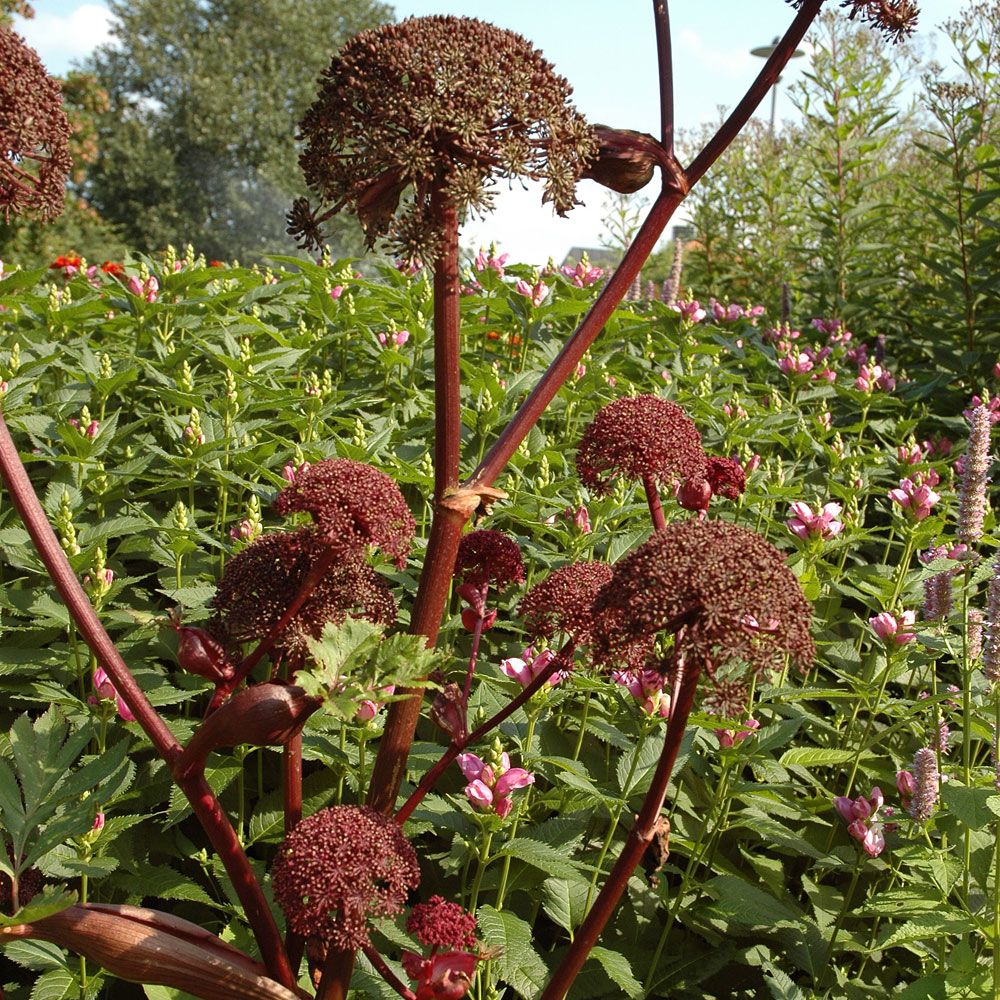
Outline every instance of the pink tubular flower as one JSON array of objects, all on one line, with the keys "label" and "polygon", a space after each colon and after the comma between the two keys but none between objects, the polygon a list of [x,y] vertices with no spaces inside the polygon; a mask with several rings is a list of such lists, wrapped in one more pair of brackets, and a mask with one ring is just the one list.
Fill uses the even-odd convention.
[{"label": "pink tubular flower", "polygon": [[549,291],[548,286],[540,280],[532,286],[522,279],[519,279],[515,286],[515,291],[519,294],[531,300],[533,306],[538,307],[543,303]]},{"label": "pink tubular flower", "polygon": [[760,724],[758,720],[751,718],[746,721],[742,728],[735,730],[718,729],[714,731],[719,743],[720,749],[729,749],[736,745],[741,743],[755,731],[759,728]]},{"label": "pink tubular flower", "polygon": [[877,364],[861,366],[854,384],[857,389],[866,393],[870,393],[877,389],[890,392],[896,387],[896,381],[889,371]]},{"label": "pink tubular flower", "polygon": [[660,672],[654,669],[633,670],[618,670],[612,672],[612,679],[626,689],[640,705],[642,711],[648,716],[658,716],[665,719],[669,718],[671,709],[671,695],[664,690],[664,677]]},{"label": "pink tubular flower", "polygon": [[466,796],[476,811],[493,813],[504,819],[511,811],[513,804],[511,797],[513,791],[534,783],[534,775],[524,768],[511,768],[509,755],[505,752],[501,754],[500,767],[495,770],[475,754],[467,753],[459,755],[456,760],[468,783],[465,789]]},{"label": "pink tubular flower", "polygon": [[99,666],[94,670],[93,682],[94,689],[100,699],[114,699],[116,703],[116,710],[119,717],[124,721],[135,721],[135,716],[121,697],[103,668]]},{"label": "pink tubular flower", "polygon": [[[521,657],[511,657],[501,661],[500,668],[505,675],[517,681],[521,687],[525,688],[542,673],[555,657],[555,653],[548,649],[535,653],[534,648],[529,646],[522,653]],[[549,684],[555,686],[562,680],[564,675],[561,671],[556,671],[549,679]]]},{"label": "pink tubular flower", "polygon": [[910,445],[900,445],[897,449],[897,459],[901,465],[915,466],[924,460],[925,456],[924,450],[920,444],[914,442]]},{"label": "pink tubular flower", "polygon": [[[377,714],[382,706],[383,702],[370,699],[364,699],[360,704],[355,714],[355,721],[361,723],[366,723],[372,720]],[[395,690],[395,685],[388,685],[380,688],[377,693],[380,697],[384,698],[392,695]]]},{"label": "pink tubular flower", "polygon": [[471,987],[479,957],[473,953],[455,950],[443,952],[432,949],[430,957],[424,958],[409,950],[403,953],[401,961],[407,976],[416,983],[415,1000],[459,1000],[466,996]]},{"label": "pink tubular flower", "polygon": [[330,297],[334,300],[338,300],[342,295],[345,290],[345,285],[335,285],[330,290]]},{"label": "pink tubular flower", "polygon": [[871,789],[870,797],[866,798],[860,795],[853,799],[843,796],[835,796],[833,802],[836,810],[848,825],[848,833],[860,843],[862,848],[869,857],[873,858],[881,854],[885,846],[884,825],[879,814],[885,800],[880,789],[876,786]]},{"label": "pink tubular flower", "polygon": [[127,279],[126,286],[130,292],[136,296],[150,303],[155,302],[158,296],[159,286],[157,279],[152,276],[147,277],[143,282],[137,276],[132,276]]},{"label": "pink tubular flower", "polygon": [[668,307],[680,314],[683,321],[693,324],[699,323],[706,318],[707,312],[695,298],[689,301],[679,300]]},{"label": "pink tubular flower", "polygon": [[497,274],[499,278],[503,278],[505,273],[504,267],[510,255],[506,253],[496,256],[495,251],[495,245],[491,246],[488,256],[485,250],[480,249],[474,263],[475,270],[480,273],[486,270],[492,270]]},{"label": "pink tubular flower", "polygon": [[901,480],[898,487],[889,491],[888,495],[891,501],[899,506],[907,516],[917,521],[922,520],[930,514],[933,507],[941,498],[940,494],[936,493],[928,482],[919,482],[907,477]]},{"label": "pink tubular flower", "polygon": [[564,516],[573,522],[574,526],[583,534],[587,534],[592,531],[592,527],[587,507],[581,503],[575,511],[571,508],[566,508],[564,512]]},{"label": "pink tubular flower", "polygon": [[590,266],[588,261],[582,260],[573,267],[566,265],[561,270],[563,275],[571,280],[574,286],[581,288],[588,287],[592,285],[603,277],[604,271],[600,268]]},{"label": "pink tubular flower", "polygon": [[786,525],[792,533],[804,540],[833,538],[843,530],[843,522],[837,519],[842,511],[842,505],[835,502],[828,502],[814,514],[811,506],[803,501],[795,501],[790,506],[791,519],[786,520]]},{"label": "pink tubular flower", "polygon": [[780,370],[788,375],[806,374],[812,370],[814,365],[808,353],[804,352],[791,352],[778,359],[777,363]]},{"label": "pink tubular flower", "polygon": [[869,618],[869,624],[878,637],[888,645],[901,645],[911,641],[916,637],[914,632],[905,630],[911,628],[915,623],[915,611],[907,610],[896,616],[888,612],[884,612]]}]

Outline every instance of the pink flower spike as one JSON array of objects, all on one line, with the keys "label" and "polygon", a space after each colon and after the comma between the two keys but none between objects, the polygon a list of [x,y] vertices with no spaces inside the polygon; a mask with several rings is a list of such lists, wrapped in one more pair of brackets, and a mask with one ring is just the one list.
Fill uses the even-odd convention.
[{"label": "pink flower spike", "polygon": [[492,807],[494,799],[492,791],[484,781],[477,779],[470,782],[465,789],[465,793],[473,808],[479,811],[484,811],[488,810]]},{"label": "pink flower spike", "polygon": [[494,794],[502,798],[508,796],[512,791],[534,784],[535,778],[532,773],[522,768],[509,768],[498,778],[494,787]]},{"label": "pink flower spike", "polygon": [[865,852],[870,858],[874,858],[880,855],[885,847],[885,839],[882,830],[883,828],[881,823],[877,823],[870,826],[861,841],[862,847]]},{"label": "pink flower spike", "polygon": [[336,285],[331,288],[330,293],[330,297],[335,301],[339,299],[345,290],[345,286],[341,285]]},{"label": "pink flower spike", "polygon": [[393,339],[396,346],[402,346],[406,344],[410,335],[407,330],[401,330],[396,333]]},{"label": "pink flower spike", "polygon": [[460,768],[467,781],[473,781],[479,778],[485,768],[485,764],[483,760],[475,754],[469,753],[463,753],[456,758],[456,762]]},{"label": "pink flower spike", "polygon": [[836,809],[845,822],[850,823],[854,822],[855,818],[853,809],[855,801],[845,796],[835,796],[833,802]]},{"label": "pink flower spike", "polygon": [[887,611],[869,618],[869,624],[878,637],[890,645],[901,645],[911,641],[915,638],[915,633],[902,630],[915,625],[915,612],[911,610],[903,612],[898,618]]}]

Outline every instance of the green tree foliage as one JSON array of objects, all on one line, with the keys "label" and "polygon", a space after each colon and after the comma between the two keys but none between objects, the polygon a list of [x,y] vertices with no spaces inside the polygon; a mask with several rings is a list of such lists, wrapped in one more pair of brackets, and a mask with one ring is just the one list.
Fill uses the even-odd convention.
[{"label": "green tree foliage", "polygon": [[[305,193],[296,157],[295,125],[315,96],[318,76],[347,37],[392,17],[391,8],[374,0],[306,0],[292,5],[278,0],[247,4],[232,0],[131,0],[112,3],[114,43],[99,49],[88,64],[109,93],[110,107],[99,123],[98,158],[87,180],[87,197],[103,216],[118,226],[130,245],[145,250],[191,242],[208,256],[223,259],[293,247],[284,230],[284,216],[294,196]],[[361,245],[356,222],[343,220],[331,238],[340,250],[357,250]]]}]

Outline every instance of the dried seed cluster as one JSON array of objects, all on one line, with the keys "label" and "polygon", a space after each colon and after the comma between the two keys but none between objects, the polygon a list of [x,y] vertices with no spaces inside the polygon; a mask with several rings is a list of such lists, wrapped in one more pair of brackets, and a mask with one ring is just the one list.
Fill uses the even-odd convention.
[{"label": "dried seed cluster", "polygon": [[499,531],[488,529],[473,530],[461,538],[458,548],[455,567],[455,576],[462,583],[478,587],[488,585],[501,589],[513,583],[523,583],[525,578],[523,560],[519,547],[513,539]]},{"label": "dried seed cluster", "polygon": [[697,428],[679,405],[650,394],[620,398],[602,408],[585,431],[577,452],[577,471],[584,485],[597,493],[607,493],[614,479],[642,480],[646,475],[661,483],[705,478],[706,460]]},{"label": "dried seed cluster", "polygon": [[[290,231],[307,246],[321,243],[320,222],[347,206],[356,212],[371,244],[383,236],[405,257],[432,261],[438,253],[438,234],[431,203],[434,190],[461,212],[491,208],[490,183],[499,177],[525,177],[545,181],[544,199],[563,215],[575,204],[575,183],[597,147],[590,128],[569,102],[571,88],[523,37],[475,19],[434,15],[386,25],[359,34],[341,49],[321,78],[319,95],[300,123],[300,137],[307,144],[299,160],[310,188],[329,209],[319,216],[304,202],[297,203],[289,217]],[[413,192],[397,215],[402,194],[410,187]]]},{"label": "dried seed cluster", "polygon": [[43,220],[54,218],[62,212],[65,184],[71,168],[71,159],[68,146],[70,126],[63,108],[60,85],[47,74],[37,54],[12,29],[0,24],[0,208],[6,221],[11,213],[32,215]]},{"label": "dried seed cluster", "polygon": [[275,510],[282,515],[303,511],[310,513],[324,542],[346,558],[362,559],[366,546],[376,546],[391,556],[399,569],[405,566],[415,528],[414,519],[396,483],[387,475],[367,464],[346,459],[330,459],[311,466],[298,474],[294,482],[279,493],[274,503]]},{"label": "dried seed cluster", "polygon": [[607,563],[593,561],[574,563],[554,571],[528,591],[520,602],[518,613],[523,620],[526,631],[532,643],[542,640],[552,642],[558,635],[573,636],[579,646],[589,644],[594,623],[593,605],[598,592],[612,579],[613,571]]},{"label": "dried seed cluster", "polygon": [[714,677],[716,668],[737,660],[758,673],[781,665],[786,654],[802,669],[812,662],[815,651],[810,632],[812,609],[780,552],[755,532],[727,522],[692,520],[669,525],[616,565],[612,581],[602,590],[595,603],[596,612],[619,612],[595,628],[595,652],[600,663],[615,660],[623,643],[656,634],[678,619],[684,619],[683,650],[686,658],[697,657],[709,677]]},{"label": "dried seed cluster", "polygon": [[419,869],[415,851],[396,823],[370,807],[343,805],[323,809],[298,824],[281,845],[272,869],[273,895],[284,912],[290,929],[301,936],[341,950],[354,950],[368,943],[367,921],[372,917],[392,916],[401,911],[408,893],[419,884]]},{"label": "dried seed cluster", "polygon": [[[294,532],[264,535],[228,561],[211,604],[216,612],[210,629],[231,649],[241,643],[260,640],[270,633],[294,599],[313,564],[323,555],[327,545],[311,528],[304,528]],[[397,607],[387,582],[365,563],[352,560],[332,567],[278,638],[272,656],[300,657],[308,651],[307,638],[319,638],[326,623],[340,624],[348,616],[360,617],[388,626],[396,619]]]},{"label": "dried seed cluster", "polygon": [[[900,42],[912,34],[916,27],[919,14],[918,4],[912,0],[842,0],[841,8],[850,8],[848,16],[852,20],[856,18],[880,30],[887,41]],[[796,8],[801,7],[803,0],[787,0]]]}]

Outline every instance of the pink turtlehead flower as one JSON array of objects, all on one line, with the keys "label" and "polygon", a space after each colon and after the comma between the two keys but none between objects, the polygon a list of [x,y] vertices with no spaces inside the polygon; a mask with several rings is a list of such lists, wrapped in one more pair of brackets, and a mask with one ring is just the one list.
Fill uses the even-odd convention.
[{"label": "pink turtlehead flower", "polygon": [[336,285],[331,288],[329,293],[331,298],[336,301],[340,298],[345,290],[345,285]]},{"label": "pink turtlehead flower", "polygon": [[901,480],[898,487],[889,491],[888,495],[891,501],[899,506],[907,516],[917,521],[922,520],[930,514],[935,504],[942,498],[930,487],[939,480],[930,477],[924,481],[917,481],[908,477]]},{"label": "pink turtlehead flower", "polygon": [[[366,723],[370,721],[375,717],[382,706],[383,702],[370,699],[364,699],[361,702],[355,714],[355,721],[361,723]],[[395,685],[388,685],[379,689],[378,694],[384,698],[392,695],[395,689]]]},{"label": "pink turtlehead flower", "polygon": [[571,280],[574,286],[581,288],[588,287],[602,278],[604,273],[602,268],[592,267],[582,260],[573,267],[566,265],[561,270],[563,275]]},{"label": "pink turtlehead flower", "polygon": [[860,369],[854,384],[856,389],[868,393],[872,392],[877,389],[888,392],[892,391],[896,385],[895,379],[889,371],[876,364],[864,364]]},{"label": "pink turtlehead flower", "polygon": [[708,314],[706,310],[701,306],[698,300],[694,299],[689,301],[683,301],[679,300],[669,307],[680,314],[683,321],[694,324],[698,323],[705,319]]},{"label": "pink turtlehead flower", "polygon": [[400,960],[408,977],[415,982],[415,1000],[461,1000],[471,988],[479,956],[473,953],[457,950],[439,951],[434,947],[429,956],[425,958],[413,952],[404,951]]},{"label": "pink turtlehead flower", "polygon": [[504,266],[509,258],[509,254],[505,253],[495,257],[495,248],[491,247],[489,255],[481,248],[478,254],[474,261],[475,270],[480,273],[486,270],[492,270],[497,274],[499,278],[503,278],[505,273]]},{"label": "pink turtlehead flower", "polygon": [[572,520],[574,525],[583,535],[592,532],[592,526],[587,507],[581,503],[576,510],[567,507],[564,511],[564,516],[568,519]]},{"label": "pink turtlehead flower", "polygon": [[119,717],[125,721],[135,721],[135,717],[127,705],[121,697],[105,671],[102,667],[96,667],[93,676],[93,686],[95,691],[100,699],[114,699],[116,703],[116,710]]},{"label": "pink turtlehead flower", "polygon": [[507,817],[512,808],[511,792],[534,783],[534,775],[525,769],[511,767],[509,755],[505,752],[501,756],[501,763],[497,772],[476,755],[469,753],[461,754],[455,759],[468,783],[465,790],[466,796],[475,810],[483,812],[492,812],[501,818]]},{"label": "pink turtlehead flower", "polygon": [[925,456],[924,450],[918,442],[911,445],[900,445],[897,449],[897,459],[900,464],[913,466],[918,464],[924,460]]},{"label": "pink turtlehead flower", "polygon": [[793,534],[804,540],[819,538],[824,539],[837,536],[843,530],[843,522],[837,519],[842,511],[842,505],[835,502],[828,502],[814,514],[811,506],[803,501],[796,501],[790,505],[791,518],[786,521],[786,525]]},{"label": "pink turtlehead flower", "polygon": [[99,832],[104,828],[106,820],[104,812],[98,812],[95,817],[94,821],[92,825],[92,830]]},{"label": "pink turtlehead flower", "polygon": [[149,276],[142,282],[137,276],[130,276],[126,282],[126,286],[131,293],[149,303],[155,302],[158,296],[159,287],[158,280],[153,276]]},{"label": "pink turtlehead flower", "polygon": [[713,317],[718,322],[734,322],[744,317],[745,313],[743,307],[735,303],[724,305],[713,298],[709,302]]},{"label": "pink turtlehead flower", "polygon": [[671,695],[664,690],[664,677],[659,671],[652,669],[635,671],[620,670],[612,672],[612,680],[624,687],[640,705],[642,711],[648,716],[658,716],[662,718],[669,718],[671,709]]},{"label": "pink turtlehead flower", "polygon": [[911,610],[905,610],[898,617],[888,612],[884,612],[869,618],[869,624],[878,637],[888,645],[901,645],[909,642],[915,638],[915,633],[905,630],[913,627],[915,623],[915,612]]},{"label": "pink turtlehead flower", "polygon": [[848,833],[857,841],[868,856],[872,858],[877,857],[885,849],[884,824],[879,814],[885,800],[880,789],[876,786],[872,788],[869,798],[860,795],[853,799],[843,796],[835,796],[833,802],[838,813],[848,825]]},{"label": "pink turtlehead flower", "polygon": [[[522,688],[526,688],[530,683],[536,679],[555,657],[555,653],[551,650],[546,650],[536,653],[533,647],[527,647],[520,657],[510,657],[501,661],[500,668],[505,675],[517,681]],[[548,683],[553,686],[557,685],[565,676],[564,672],[556,671],[549,679]]]},{"label": "pink turtlehead flower", "polygon": [[807,352],[791,352],[778,359],[777,363],[780,370],[788,375],[806,374],[812,370],[815,365]]},{"label": "pink turtlehead flower", "polygon": [[729,749],[742,742],[758,729],[760,725],[759,721],[750,717],[740,729],[734,730],[718,729],[714,731],[718,739],[720,749]]},{"label": "pink turtlehead flower", "polygon": [[515,291],[519,294],[531,300],[533,306],[538,307],[542,305],[549,291],[548,286],[540,280],[532,286],[522,279],[519,279],[515,286]]}]

